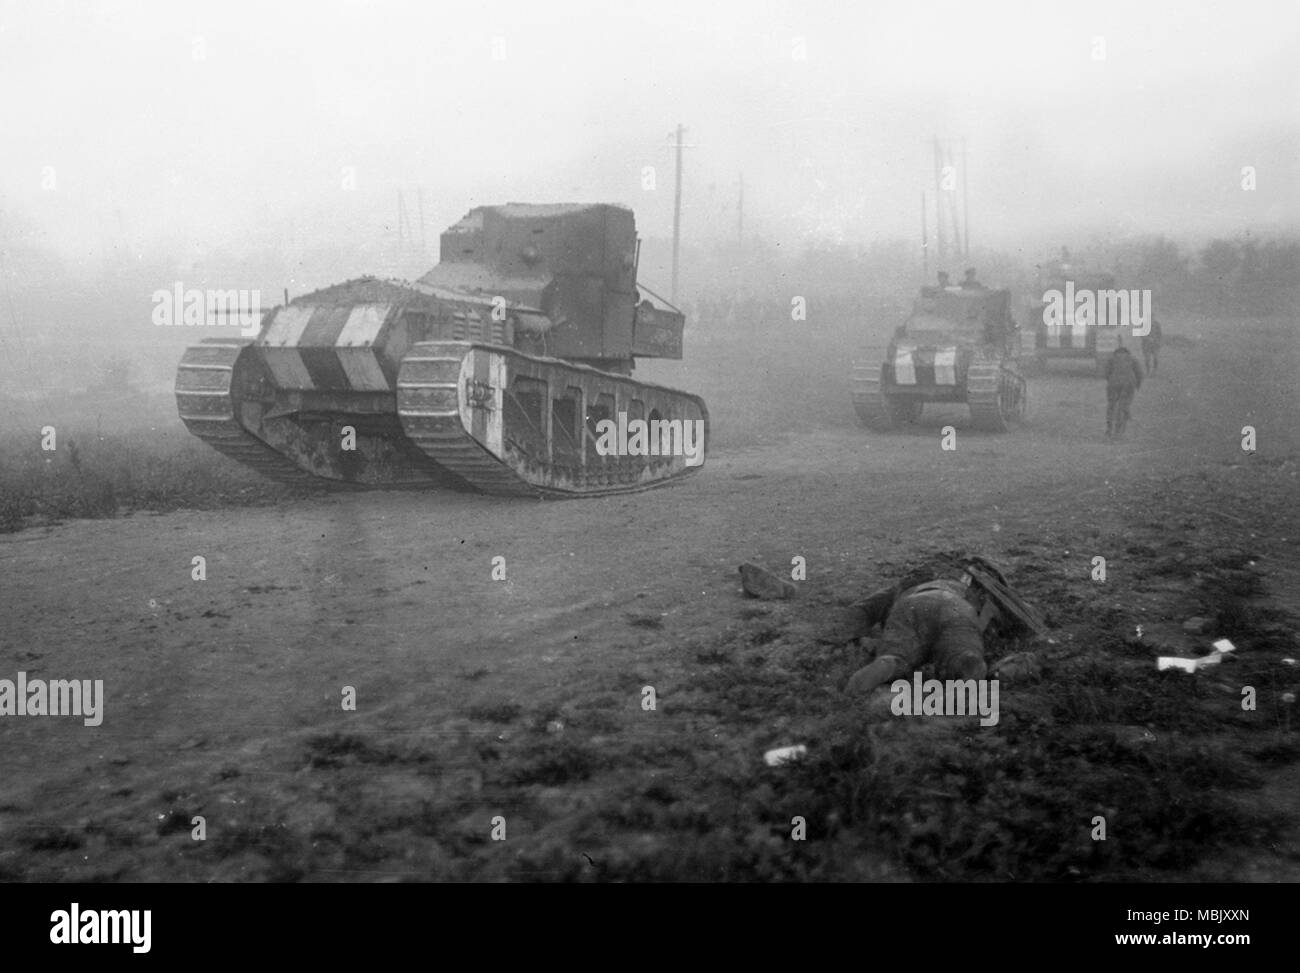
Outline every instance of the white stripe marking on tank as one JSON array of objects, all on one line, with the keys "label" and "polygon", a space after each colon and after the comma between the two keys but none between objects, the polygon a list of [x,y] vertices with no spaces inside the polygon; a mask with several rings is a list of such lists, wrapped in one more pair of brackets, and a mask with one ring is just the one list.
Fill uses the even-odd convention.
[{"label": "white stripe marking on tank", "polygon": [[1077,310],[1071,325],[1071,346],[1075,348],[1081,348],[1085,347],[1088,328],[1088,316],[1082,307]]},{"label": "white stripe marking on tank", "polygon": [[338,347],[352,347],[370,344],[374,342],[388,315],[391,305],[362,305],[353,309],[348,319],[335,342]]},{"label": "white stripe marking on tank", "polygon": [[934,357],[935,381],[937,385],[956,385],[957,381],[955,368],[956,356],[956,348],[936,350]]},{"label": "white stripe marking on tank", "polygon": [[296,346],[317,308],[307,306],[282,308],[276,315],[270,326],[262,343],[272,347]]},{"label": "white stripe marking on tank", "polygon": [[493,408],[488,418],[487,441],[483,444],[496,456],[503,456],[503,417],[504,391],[507,380],[507,364],[503,355],[490,352],[490,381],[493,388]]},{"label": "white stripe marking on tank", "polygon": [[503,439],[502,422],[503,388],[507,367],[502,355],[476,349],[462,358],[458,389],[461,424],[474,436],[475,409],[471,405],[467,391],[475,379],[476,361],[479,355],[486,355],[488,362],[488,381],[493,391],[492,401],[485,411],[481,405],[477,409],[487,412],[482,417],[483,434],[480,443],[496,456],[501,454]]},{"label": "white stripe marking on tank", "polygon": [[914,346],[901,346],[896,349],[895,366],[895,383],[901,385],[916,385],[915,365],[913,358]]}]

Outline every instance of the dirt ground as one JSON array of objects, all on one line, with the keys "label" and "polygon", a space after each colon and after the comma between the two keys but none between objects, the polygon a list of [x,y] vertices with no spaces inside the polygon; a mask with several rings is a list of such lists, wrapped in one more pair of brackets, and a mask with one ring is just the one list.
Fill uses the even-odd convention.
[{"label": "dirt ground", "polygon": [[[1126,441],[1104,440],[1104,389],[1088,370],[1063,368],[1031,379],[1031,422],[1007,436],[967,432],[963,413],[928,412],[914,429],[881,435],[857,426],[849,400],[846,337],[765,336],[746,350],[708,333],[694,338],[686,360],[637,373],[704,394],[715,437],[705,468],[682,484],[635,496],[572,502],[518,502],[454,493],[325,494],[290,504],[71,521],[0,536],[0,677],[104,679],[105,718],[97,728],[70,717],[0,720],[0,880],[782,880],[1300,880],[1300,769],[1295,706],[1300,600],[1297,338],[1291,321],[1184,318],[1170,323],[1160,371],[1141,388]],[[991,644],[990,656],[1032,650],[1042,674],[1004,685],[996,727],[953,718],[892,718],[878,696],[850,701],[840,688],[864,658],[853,603],[913,567],[948,564],[962,550],[991,557],[1052,624],[1052,641]],[[807,576],[789,602],[745,599],[736,566],[752,559],[788,576],[793,557],[806,558]],[[1234,640],[1235,658],[1197,675],[1155,671],[1157,654],[1200,654],[1219,636]],[[806,743],[802,763],[765,767],[765,749]],[[958,426],[957,450],[940,450],[940,428]],[[1182,621],[1207,616],[1210,631],[1189,637]],[[1241,450],[1243,425],[1256,427],[1257,451]],[[206,581],[191,580],[193,556],[206,558]],[[1091,580],[1093,557],[1106,557],[1106,581]],[[1242,686],[1256,689],[1257,708],[1243,710]],[[506,580],[492,580],[493,557],[505,558]],[[344,687],[355,688],[356,711],[342,708]],[[205,818],[206,840],[193,840],[194,816]],[[1093,840],[1097,815],[1106,818],[1107,840]]]}]

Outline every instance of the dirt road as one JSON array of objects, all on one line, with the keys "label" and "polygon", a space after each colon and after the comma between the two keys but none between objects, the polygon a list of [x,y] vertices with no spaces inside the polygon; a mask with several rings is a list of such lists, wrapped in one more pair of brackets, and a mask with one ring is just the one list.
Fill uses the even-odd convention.
[{"label": "dirt road", "polygon": [[[1067,643],[1164,611],[1173,629],[1193,609],[1179,585],[1142,589],[1152,565],[1176,543],[1246,552],[1263,567],[1268,603],[1296,614],[1297,337],[1284,323],[1188,320],[1176,331],[1196,344],[1167,350],[1159,372],[1141,389],[1127,442],[1104,441],[1104,391],[1087,372],[1033,378],[1031,424],[1005,437],[967,432],[957,412],[958,449],[939,449],[944,415],[927,413],[916,429],[882,436],[856,427],[847,395],[847,350],[836,351],[844,374],[801,375],[777,354],[732,365],[728,389],[768,382],[777,393],[708,394],[707,378],[726,351],[706,344],[684,370],[645,375],[706,392],[719,434],[703,471],[682,484],[637,496],[578,502],[519,502],[456,494],[386,493],[330,496],[291,506],[86,520],[0,537],[0,677],[103,679],[106,711],[98,728],[61,716],[0,721],[0,877],[10,879],[331,879],[545,877],[746,877],[736,863],[755,840],[779,856],[771,823],[707,820],[709,805],[688,800],[723,781],[748,800],[779,802],[760,762],[762,747],[805,739],[836,698],[847,605],[895,569],[930,553],[966,548],[1003,561],[1032,597],[1059,599],[1047,606]],[[924,872],[841,823],[797,851],[803,875],[908,879]],[[751,559],[787,573],[795,556],[808,564],[797,600],[759,604],[741,597],[735,565]],[[740,704],[714,673],[722,661],[776,674]],[[1255,848],[1250,859],[1182,861],[1179,876],[1210,867],[1274,876],[1261,861],[1296,862]],[[1295,765],[1284,762],[1269,779],[1271,800],[1296,811]],[[780,672],[799,670],[819,694],[792,701],[782,694]],[[1111,563],[1104,594],[1089,580],[1090,558],[1100,553]],[[686,831],[699,845],[688,860],[673,857],[674,835]],[[1258,451],[1241,451],[1241,428],[1256,427]],[[790,424],[760,411],[774,395]],[[849,863],[831,864],[848,841],[857,850]],[[194,557],[206,559],[206,580],[191,579]],[[356,711],[342,707],[346,686],[355,689]],[[492,580],[496,557],[504,558],[505,580]],[[193,839],[196,816],[204,818],[205,841]],[[644,687],[654,687],[656,709],[646,710]],[[491,840],[497,815],[508,837]]]}]

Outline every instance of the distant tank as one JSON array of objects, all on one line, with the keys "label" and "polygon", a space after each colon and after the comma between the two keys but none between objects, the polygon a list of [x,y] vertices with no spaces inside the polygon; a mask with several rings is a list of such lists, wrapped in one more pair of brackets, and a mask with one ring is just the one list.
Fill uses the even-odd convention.
[{"label": "distant tank", "polygon": [[1069,288],[1070,293],[1112,291],[1116,286],[1113,274],[1087,272],[1069,262],[1067,250],[1061,259],[1044,264],[1039,270],[1037,297],[1029,306],[1029,329],[1026,333],[1026,346],[1022,351],[1025,358],[1038,371],[1045,370],[1053,361],[1093,361],[1099,374],[1104,374],[1106,360],[1121,345],[1120,327],[1114,322],[1103,327],[1088,319],[1082,307],[1066,309],[1059,323],[1049,323],[1045,313],[1048,306],[1044,297],[1051,290],[1059,291],[1064,296]]},{"label": "distant tank", "polygon": [[[209,339],[187,350],[177,371],[176,394],[180,417],[191,432],[223,453],[279,481],[306,482],[317,479],[361,486],[468,487],[495,494],[568,497],[636,491],[676,480],[700,468],[707,439],[708,410],[700,397],[630,378],[637,357],[681,359],[685,316],[666,302],[642,297],[636,283],[639,248],[632,211],[615,205],[510,205],[477,207],[440,237],[440,263],[415,283],[364,277],[301,296],[264,314],[258,335],[250,340]],[[649,441],[618,450],[598,447],[598,424],[603,420],[652,430]],[[670,448],[686,422],[703,433],[695,455]]]},{"label": "distant tank", "polygon": [[1019,365],[1020,332],[1010,314],[1010,291],[981,288],[923,287],[907,320],[897,329],[883,360],[860,360],[853,363],[852,402],[861,421],[870,428],[885,429],[919,420],[926,403],[966,404],[975,429],[1000,432],[1027,416],[1028,387]]}]

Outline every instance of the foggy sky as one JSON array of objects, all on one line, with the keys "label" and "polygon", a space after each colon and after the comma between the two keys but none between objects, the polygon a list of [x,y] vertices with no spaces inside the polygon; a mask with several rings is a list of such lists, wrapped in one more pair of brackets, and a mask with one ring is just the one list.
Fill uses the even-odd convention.
[{"label": "foggy sky", "polygon": [[[919,236],[919,196],[934,189],[928,138],[965,138],[974,242],[1008,247],[1033,234],[1089,231],[1197,236],[1292,229],[1300,222],[1300,6],[1292,2],[938,3],[607,3],[21,3],[0,1],[0,209],[27,220],[47,246],[92,260],[109,245],[178,250],[276,243],[291,237],[354,242],[392,231],[400,189],[412,207],[422,188],[430,238],[474,205],[512,201],[613,201],[634,207],[641,235],[666,236],[672,223],[672,127],[687,125],[684,233],[696,240],[734,236],[738,181],[744,173],[746,226],[772,239],[858,241]],[[1241,191],[1242,166],[1256,167],[1258,191]],[[655,190],[641,187],[646,166],[655,166]],[[1105,60],[1093,60],[1097,36],[1105,39]],[[355,173],[355,190],[342,188],[347,166]]]}]

